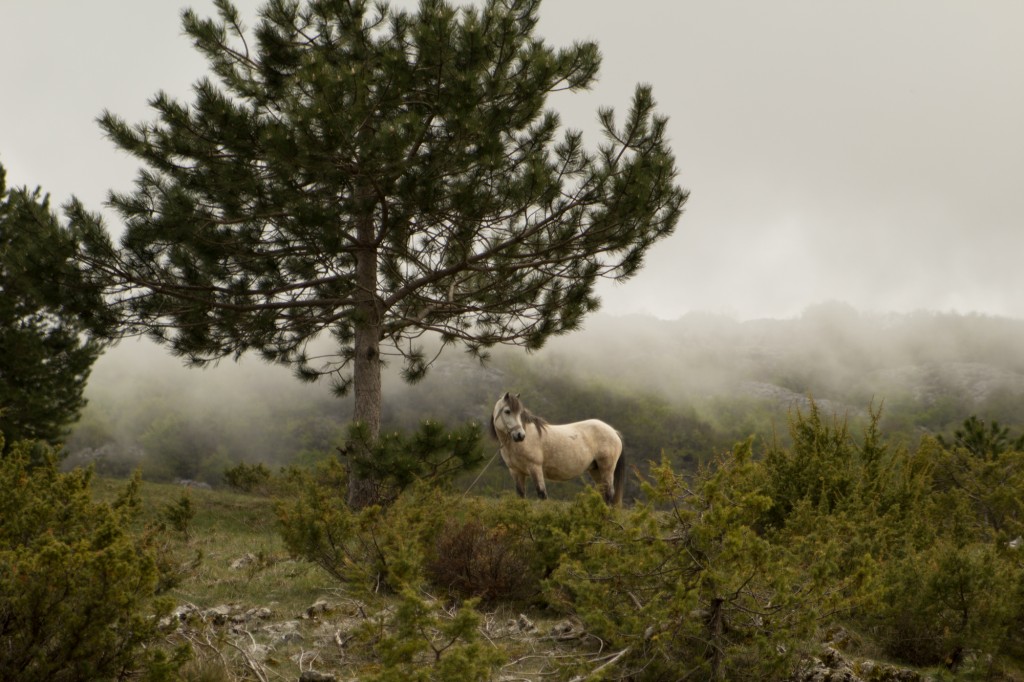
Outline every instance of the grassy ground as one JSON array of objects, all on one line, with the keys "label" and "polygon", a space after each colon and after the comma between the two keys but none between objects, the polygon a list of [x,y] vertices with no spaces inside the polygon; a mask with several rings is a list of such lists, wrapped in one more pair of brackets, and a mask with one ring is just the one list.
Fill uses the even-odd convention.
[{"label": "grassy ground", "polygon": [[[194,657],[180,672],[187,682],[233,682],[237,680],[300,680],[364,680],[382,671],[380,652],[390,630],[384,624],[404,606],[399,595],[378,593],[368,586],[342,584],[312,563],[292,558],[278,532],[273,499],[265,496],[164,484],[142,483],[139,532],[162,523],[160,556],[176,581],[163,593],[175,603],[164,629],[168,649],[189,643]],[[584,679],[615,663],[616,653],[585,631],[579,623],[548,611],[506,605],[482,609],[476,631],[477,642],[500,659],[490,679],[500,682]],[[457,618],[457,608],[445,595],[418,594],[430,612],[432,632]],[[875,674],[862,679],[950,679],[941,671],[918,673],[903,668],[873,664]],[[102,478],[94,483],[94,494],[100,501],[113,501],[127,482]],[[185,498],[194,513],[189,522],[175,529],[171,510],[180,509]],[[434,655],[428,650],[417,655],[425,667],[434,665]],[[1000,679],[1022,679],[1013,674]]]},{"label": "grassy ground", "polygon": [[[297,680],[304,671],[333,674],[337,680],[359,680],[381,669],[373,654],[375,643],[364,641],[368,625],[388,617],[400,606],[397,596],[378,594],[369,589],[341,584],[312,563],[291,558],[277,531],[273,500],[269,497],[167,484],[142,483],[143,504],[139,528],[165,523],[161,553],[178,581],[165,593],[176,605],[166,629],[169,648],[188,641],[195,656],[183,671],[184,679],[207,682],[235,680]],[[483,610],[477,631],[484,645],[498,651],[503,661],[493,680],[567,679],[565,669],[602,661],[601,643],[585,635],[577,624],[553,614],[508,606]],[[185,533],[168,523],[168,510],[179,507],[184,495],[195,513]],[[124,481],[100,479],[93,486],[97,500],[112,501],[125,485]],[[422,594],[440,621],[454,617],[455,608],[439,595]]]},{"label": "grassy ground", "polygon": [[[204,609],[227,604],[252,605],[289,613],[298,611],[310,605],[332,588],[328,578],[310,564],[291,560],[276,529],[273,501],[268,497],[166,484],[142,483],[143,507],[140,524],[149,525],[165,519],[167,509],[176,506],[185,495],[196,512],[186,533],[169,528],[166,535],[168,555],[173,556],[181,573],[181,582],[167,593],[178,602],[191,604]],[[98,499],[112,499],[124,485],[123,481],[101,480],[95,485]]]}]

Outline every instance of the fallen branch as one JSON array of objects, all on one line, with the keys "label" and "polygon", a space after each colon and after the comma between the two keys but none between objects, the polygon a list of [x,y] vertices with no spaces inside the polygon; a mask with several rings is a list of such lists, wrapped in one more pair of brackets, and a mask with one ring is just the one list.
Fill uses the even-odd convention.
[{"label": "fallen branch", "polygon": [[582,682],[596,675],[605,669],[615,664],[620,659],[629,652],[630,647],[628,647],[612,655],[610,659],[587,674],[582,676],[577,676],[571,679],[570,682]]}]

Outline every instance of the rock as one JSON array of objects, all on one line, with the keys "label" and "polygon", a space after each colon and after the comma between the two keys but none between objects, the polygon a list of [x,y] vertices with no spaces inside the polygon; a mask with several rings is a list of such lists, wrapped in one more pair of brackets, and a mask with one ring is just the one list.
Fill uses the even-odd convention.
[{"label": "rock", "polygon": [[521,632],[528,632],[536,630],[536,627],[533,622],[528,619],[524,614],[520,614],[516,621],[516,625]]},{"label": "rock", "polygon": [[205,482],[182,478],[175,481],[178,485],[188,488],[193,488],[205,490],[212,490],[212,488],[209,484]]},{"label": "rock", "polygon": [[268,633],[276,644],[285,644],[304,641],[305,639],[304,635],[298,631],[300,621],[285,621],[280,623],[275,623],[267,626],[264,631]]},{"label": "rock", "polygon": [[838,650],[844,652],[854,650],[860,643],[860,638],[856,635],[845,628],[837,625],[832,627],[827,630],[823,641]]},{"label": "rock", "polygon": [[312,671],[306,671],[301,673],[299,678],[299,682],[336,682],[336,677],[331,674]]},{"label": "rock", "polygon": [[301,617],[305,619],[314,619],[332,610],[329,604],[324,600],[318,600],[304,611]]},{"label": "rock", "polygon": [[167,629],[176,628],[187,622],[191,616],[199,613],[199,609],[195,606],[191,604],[183,604],[174,608],[169,615],[160,620],[159,625],[161,629]]},{"label": "rock", "polygon": [[851,662],[836,647],[825,645],[820,658],[812,658],[804,663],[804,667],[790,677],[791,682],[929,682],[929,678],[925,678],[915,671],[884,664],[879,664],[868,660]]},{"label": "rock", "polygon": [[233,607],[226,605],[220,605],[205,610],[200,614],[203,619],[216,625],[224,625],[234,613]]},{"label": "rock", "polygon": [[231,570],[239,570],[251,565],[257,561],[257,557],[251,553],[246,553],[245,555],[235,560],[230,565]]},{"label": "rock", "polygon": [[578,627],[570,620],[566,620],[555,624],[551,629],[550,634],[551,637],[558,640],[569,640],[579,638],[582,634],[582,629]]},{"label": "rock", "polygon": [[267,620],[272,617],[273,613],[269,608],[263,607],[251,608],[243,614],[243,618],[245,621],[260,620]]}]

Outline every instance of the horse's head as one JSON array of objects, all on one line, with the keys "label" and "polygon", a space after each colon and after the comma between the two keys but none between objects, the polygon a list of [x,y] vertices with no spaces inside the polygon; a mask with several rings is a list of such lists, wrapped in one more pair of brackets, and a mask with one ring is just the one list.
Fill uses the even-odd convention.
[{"label": "horse's head", "polygon": [[522,404],[519,399],[519,394],[514,395],[507,393],[497,401],[494,407],[491,424],[494,435],[500,439],[504,436],[516,442],[522,442],[526,437],[526,431],[522,421],[523,409]]}]

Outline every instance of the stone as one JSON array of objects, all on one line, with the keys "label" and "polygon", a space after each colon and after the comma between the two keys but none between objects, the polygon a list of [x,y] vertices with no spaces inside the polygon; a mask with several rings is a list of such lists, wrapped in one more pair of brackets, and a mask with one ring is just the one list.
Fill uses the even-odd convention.
[{"label": "stone", "polygon": [[299,678],[299,682],[336,682],[336,677],[331,674],[314,671],[303,671]]},{"label": "stone", "polygon": [[324,600],[318,600],[304,611],[301,617],[307,619],[314,619],[332,610],[329,604]]},{"label": "stone", "polygon": [[253,553],[246,553],[245,555],[235,560],[230,565],[231,570],[239,570],[251,565],[256,562],[257,558]]}]

